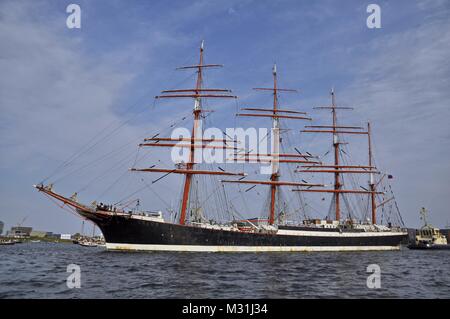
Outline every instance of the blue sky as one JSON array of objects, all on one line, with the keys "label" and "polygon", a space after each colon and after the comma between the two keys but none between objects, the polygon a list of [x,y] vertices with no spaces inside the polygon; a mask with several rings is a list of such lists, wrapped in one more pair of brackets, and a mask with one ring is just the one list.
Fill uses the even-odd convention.
[{"label": "blue sky", "polygon": [[[393,185],[403,217],[409,226],[419,226],[418,212],[421,206],[429,207],[431,222],[443,227],[449,220],[450,140],[449,118],[450,40],[450,5],[448,1],[376,1],[381,8],[382,29],[366,28],[366,6],[373,2],[355,1],[171,1],[100,1],[1,1],[0,6],[0,111],[0,128],[2,139],[0,146],[0,218],[8,228],[28,216],[26,223],[36,228],[59,232],[79,231],[80,220],[58,208],[31,188],[90,139],[101,136],[103,130],[125,123],[112,139],[106,140],[78,159],[75,165],[81,166],[111,150],[125,145],[121,152],[100,162],[94,170],[114,165],[122,154],[134,154],[140,137],[159,130],[190,112],[190,104],[154,105],[153,98],[160,90],[176,86],[185,87],[193,83],[189,74],[173,72],[175,66],[196,62],[199,41],[206,40],[206,62],[225,64],[224,68],[206,76],[207,85],[231,88],[239,97],[239,106],[267,103],[269,96],[257,96],[250,88],[270,84],[272,63],[277,62],[281,85],[300,89],[300,95],[285,97],[282,101],[311,112],[313,106],[327,104],[330,87],[336,87],[338,101],[357,109],[348,119],[353,124],[370,120],[373,124],[377,163],[396,177]],[[100,199],[113,201],[124,193],[122,187],[101,198],[102,189],[126,170],[129,163],[125,162],[95,188],[79,195],[86,201]],[[69,195],[96,174],[89,171],[76,173],[56,184],[57,190]],[[66,28],[66,6],[70,3],[78,3],[82,10],[82,28],[78,30]],[[234,126],[235,103],[222,103],[214,120]],[[138,178],[131,176],[124,183],[132,192]],[[326,115],[311,113],[322,124],[327,120]],[[268,123],[241,121],[242,125],[264,125]],[[147,195],[160,205],[152,193]]]}]

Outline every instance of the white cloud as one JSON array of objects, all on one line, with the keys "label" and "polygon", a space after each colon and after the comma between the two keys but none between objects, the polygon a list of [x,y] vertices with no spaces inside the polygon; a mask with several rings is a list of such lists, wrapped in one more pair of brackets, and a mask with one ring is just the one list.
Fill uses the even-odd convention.
[{"label": "white cloud", "polygon": [[408,225],[419,225],[418,214],[420,207],[424,206],[430,208],[432,221],[441,226],[449,219],[448,210],[449,203],[448,182],[450,178],[450,128],[449,124],[450,116],[450,62],[449,58],[450,46],[450,21],[446,17],[431,19],[405,30],[377,37],[368,43],[370,54],[363,59],[359,59],[352,71],[355,75],[354,82],[341,93],[342,100],[349,101],[357,106],[358,116],[372,120],[375,131],[379,162],[396,176],[395,185],[403,215]]},{"label": "white cloud", "polygon": [[[82,131],[84,136],[93,135],[99,128],[116,119],[112,107],[123,86],[133,78],[131,74],[122,73],[109,65],[102,64],[101,57],[87,58],[82,52],[81,41],[66,34],[62,34],[54,24],[37,24],[27,20],[34,7],[29,5],[27,9],[19,11],[13,3],[6,3],[2,9],[4,13],[1,23],[0,39],[6,49],[2,51],[0,84],[2,99],[0,106],[2,114],[2,148],[8,156],[1,156],[1,167],[6,168],[17,165],[17,161],[28,159],[33,154],[46,152],[47,157],[61,158],[62,154],[67,154],[84,142],[79,138]],[[34,165],[33,161],[26,166]]]},{"label": "white cloud", "polygon": [[[11,226],[25,215],[30,216],[27,222],[37,227],[54,227],[55,231],[67,230],[78,231],[78,223],[35,192],[30,186],[50,173],[64,160],[107,126],[110,130],[124,121],[114,110],[124,108],[116,102],[134,77],[131,71],[123,71],[119,67],[127,54],[117,51],[101,56],[89,54],[83,42],[82,33],[65,30],[64,11],[57,18],[49,14],[43,16],[39,14],[49,8],[28,2],[3,2],[0,6],[0,41],[2,45],[0,64],[0,94],[1,98],[0,107],[1,116],[0,121],[1,147],[0,166],[2,173],[0,201],[1,219]],[[101,143],[76,161],[78,167],[128,142],[130,147],[123,149],[124,153],[136,151],[136,142],[129,142],[137,139],[145,130],[141,127],[125,123],[113,139]],[[102,161],[66,189],[62,186],[62,190],[68,192],[82,186],[96,174],[117,162],[123,155],[119,153]],[[110,176],[116,178],[117,171]]]}]

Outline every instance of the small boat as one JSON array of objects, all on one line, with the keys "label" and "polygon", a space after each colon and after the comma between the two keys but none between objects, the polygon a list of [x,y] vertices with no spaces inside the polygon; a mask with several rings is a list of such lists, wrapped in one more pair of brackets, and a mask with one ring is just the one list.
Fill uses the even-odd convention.
[{"label": "small boat", "polygon": [[92,241],[79,241],[78,244],[85,247],[97,247],[98,245],[98,244]]},{"label": "small boat", "polygon": [[427,213],[426,209],[422,208],[420,213],[425,225],[418,231],[415,237],[415,240],[408,245],[408,249],[437,250],[450,250],[450,246],[447,242],[446,237],[441,233],[439,229],[434,227],[430,224],[428,224],[426,217]]},{"label": "small boat", "polygon": [[0,240],[0,245],[14,245],[15,243],[15,241],[11,240]]},{"label": "small boat", "polygon": [[40,240],[32,240],[29,242],[34,243],[39,243],[42,241]]}]

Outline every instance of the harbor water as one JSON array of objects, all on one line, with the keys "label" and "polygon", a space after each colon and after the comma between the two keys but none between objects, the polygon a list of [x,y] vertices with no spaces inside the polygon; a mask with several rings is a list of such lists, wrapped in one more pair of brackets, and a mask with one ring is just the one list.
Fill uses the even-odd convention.
[{"label": "harbor water", "polygon": [[[50,243],[41,242],[0,246],[0,298],[319,298],[450,298],[450,251],[412,251],[404,247],[401,251],[381,252],[307,253],[223,253],[111,252],[99,247],[90,248],[72,244]],[[79,266],[80,288],[68,288],[67,279],[71,275],[70,264]],[[367,270],[369,265],[379,266],[379,287],[368,288],[368,278],[375,273]]]}]

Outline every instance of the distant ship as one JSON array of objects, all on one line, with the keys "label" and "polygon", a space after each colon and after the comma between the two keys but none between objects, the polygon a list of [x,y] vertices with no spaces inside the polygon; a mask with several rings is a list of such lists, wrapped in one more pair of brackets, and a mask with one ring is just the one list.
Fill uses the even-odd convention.
[{"label": "distant ship", "polygon": [[99,238],[95,236],[95,223],[93,226],[92,236],[91,237],[87,236],[84,235],[84,219],[82,222],[81,233],[77,237],[72,240],[73,243],[85,247],[98,247],[98,246],[102,247],[104,246],[104,242]]},{"label": "distant ship", "polygon": [[424,222],[424,226],[419,230],[415,236],[414,241],[409,244],[407,248],[414,249],[441,250],[450,250],[450,246],[447,241],[447,238],[441,233],[439,229],[434,227],[428,223],[427,218],[427,212],[425,208],[422,208],[420,214],[421,214],[421,218]]},{"label": "distant ship", "polygon": [[98,244],[92,241],[82,240],[77,243],[81,246],[88,247],[97,247],[98,245]]},{"label": "distant ship", "polygon": [[[373,163],[370,124],[365,127],[342,125],[338,122],[338,111],[352,109],[335,105],[335,90],[331,90],[331,105],[316,108],[328,111],[332,116],[332,123],[328,125],[307,126],[303,133],[320,133],[331,134],[334,161],[330,164],[323,164],[318,157],[306,152],[300,152],[296,146],[291,152],[281,152],[283,145],[282,131],[289,128],[282,126],[283,121],[311,120],[304,111],[279,107],[280,94],[296,90],[278,88],[276,64],[272,69],[273,87],[255,89],[273,94],[273,106],[266,108],[257,107],[243,108],[236,116],[270,119],[274,146],[270,152],[259,153],[249,149],[239,150],[239,142],[231,137],[220,139],[203,137],[203,121],[210,110],[203,108],[205,100],[226,99],[237,99],[228,89],[204,88],[203,76],[206,69],[219,67],[223,65],[204,63],[204,45],[202,41],[199,52],[199,63],[178,69],[196,71],[196,84],[194,88],[166,90],[156,99],[192,99],[194,105],[192,113],[193,121],[191,138],[178,138],[154,136],[144,140],[140,147],[167,148],[179,147],[190,151],[189,160],[168,168],[158,168],[154,165],[148,168],[131,168],[133,172],[164,174],[159,179],[170,174],[178,174],[183,176],[179,209],[173,221],[164,220],[162,212],[135,211],[102,203],[90,205],[80,204],[75,196],[67,197],[55,192],[51,183],[34,185],[39,191],[63,203],[84,218],[92,221],[100,228],[105,238],[107,250],[185,251],[208,252],[270,252],[274,251],[297,252],[320,251],[365,251],[398,250],[407,233],[401,226],[385,218],[386,224],[377,223],[377,210],[383,210],[386,203],[395,201],[388,187],[386,191],[378,190],[381,183],[390,178],[379,172]],[[198,197],[204,194],[199,190],[205,178],[212,179],[219,185],[218,189],[226,194],[224,185],[239,184],[266,186],[268,190],[266,219],[237,219],[233,213],[228,221],[217,221],[211,218],[213,210],[206,211]],[[247,172],[235,172],[222,169],[200,168],[194,159],[196,148],[207,149],[233,149],[240,167],[263,163],[272,165],[272,172],[269,179],[249,179]],[[332,194],[328,218],[306,218],[294,224],[286,219],[286,205],[293,203],[282,201],[280,190],[287,186],[301,199],[296,210],[300,210],[305,195],[312,193]],[[364,165],[352,165],[341,161],[343,141],[342,137],[348,134],[366,136],[368,140],[368,163]],[[368,218],[357,220],[349,203],[348,196],[366,197]],[[332,189],[321,183],[309,183],[298,176],[309,174],[331,174],[335,177]],[[346,188],[343,175],[351,176],[356,174],[369,176],[367,187]],[[224,195],[217,201],[216,210],[224,209],[232,202]],[[281,164],[289,169],[296,164],[291,174],[282,175]],[[241,216],[252,214],[253,209],[249,212],[243,212]],[[217,180],[228,176],[235,179]],[[343,216],[343,206],[346,206],[346,216]]]},{"label": "distant ship", "polygon": [[14,245],[16,242],[12,240],[8,239],[10,240],[0,240],[0,245]]}]

